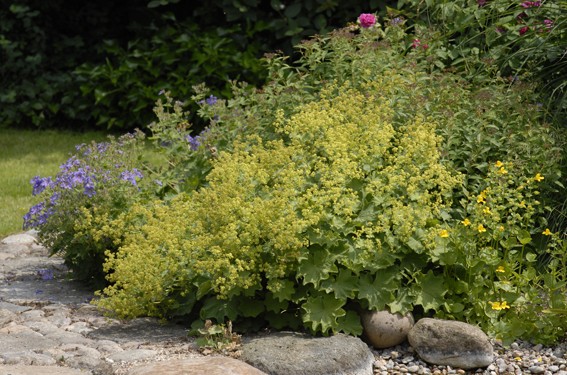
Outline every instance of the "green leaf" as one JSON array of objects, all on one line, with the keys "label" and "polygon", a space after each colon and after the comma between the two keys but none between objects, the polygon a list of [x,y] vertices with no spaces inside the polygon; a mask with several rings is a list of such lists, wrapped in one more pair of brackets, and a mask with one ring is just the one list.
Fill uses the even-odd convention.
[{"label": "green leaf", "polygon": [[434,275],[431,269],[427,274],[421,277],[416,284],[414,284],[415,303],[422,305],[425,312],[431,309],[436,311],[444,302],[444,296],[448,291],[445,285],[443,275]]},{"label": "green leaf", "polygon": [[212,290],[212,284],[210,280],[208,280],[201,283],[198,283],[197,288],[196,296],[197,300],[201,299],[203,297],[207,294]]},{"label": "green leaf", "polygon": [[373,310],[383,310],[386,305],[394,300],[394,292],[400,287],[398,282],[399,276],[399,270],[392,266],[391,268],[377,272],[375,278],[368,274],[360,276],[358,298],[368,300],[368,309]]},{"label": "green leaf", "polygon": [[302,6],[301,2],[297,2],[297,3],[292,4],[286,8],[284,12],[285,16],[289,18],[293,18],[297,16],[300,13]]},{"label": "green leaf", "polygon": [[531,252],[527,253],[525,257],[528,262],[535,262],[537,257],[538,256],[534,253]]},{"label": "green leaf", "polygon": [[396,313],[405,314],[413,308],[413,304],[414,298],[411,294],[408,288],[399,289],[397,296],[393,302],[387,304],[391,313],[394,314]]},{"label": "green leaf", "polygon": [[287,308],[289,304],[288,300],[280,300],[276,298],[275,297],[273,293],[269,292],[266,295],[264,302],[267,311],[271,311],[277,313]]},{"label": "green leaf", "polygon": [[417,253],[421,253],[424,249],[423,243],[419,241],[413,237],[410,237],[407,242],[408,247]]},{"label": "green leaf", "polygon": [[335,257],[331,256],[328,250],[321,248],[313,248],[307,259],[302,260],[299,265],[297,275],[303,278],[303,284],[312,283],[317,289],[321,280],[325,280],[329,277],[329,273],[335,273],[338,271],[336,266],[334,263]]},{"label": "green leaf", "polygon": [[281,302],[284,301],[290,301],[292,297],[295,292],[295,285],[293,281],[287,280],[277,280],[277,287],[271,288],[269,289],[272,291],[274,298]]},{"label": "green leaf", "polygon": [[445,301],[444,306],[448,313],[459,313],[463,311],[465,307],[466,306],[461,303],[457,302],[446,302]]},{"label": "green leaf", "polygon": [[363,328],[361,323],[359,314],[353,311],[347,311],[345,316],[339,317],[337,321],[338,325],[338,330],[339,330],[346,334],[358,336],[362,334]]},{"label": "green leaf", "polygon": [[305,312],[303,319],[304,323],[311,323],[311,329],[316,333],[320,327],[321,332],[325,333],[331,328],[334,332],[338,326],[337,318],[344,316],[347,312],[342,307],[346,301],[336,298],[331,294],[324,294],[313,297],[309,297],[302,307]]},{"label": "green leaf", "polygon": [[244,317],[256,317],[265,311],[265,305],[262,301],[254,299],[248,298],[241,298],[240,296],[238,306],[238,312]]},{"label": "green leaf", "polygon": [[342,299],[353,298],[355,297],[355,292],[358,291],[358,277],[353,274],[350,270],[345,269],[341,269],[336,277],[332,277],[326,280],[321,283],[321,288],[328,293],[334,293],[335,296]]},{"label": "green leaf", "polygon": [[525,245],[531,242],[531,237],[530,233],[526,230],[522,230],[518,233],[517,237],[521,244],[524,245]]},{"label": "green leaf", "polygon": [[238,313],[236,306],[236,299],[228,300],[220,300],[215,297],[210,297],[205,301],[203,306],[200,311],[200,318],[204,320],[207,319],[214,319],[218,322],[224,322],[225,318],[227,318],[230,320],[236,320]]}]

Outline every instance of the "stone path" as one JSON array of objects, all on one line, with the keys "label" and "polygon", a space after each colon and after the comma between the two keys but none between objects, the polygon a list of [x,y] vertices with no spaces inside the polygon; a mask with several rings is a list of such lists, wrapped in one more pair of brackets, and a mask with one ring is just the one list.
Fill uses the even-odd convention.
[{"label": "stone path", "polygon": [[[0,375],[7,374],[126,374],[131,367],[141,363],[163,359],[193,358],[202,356],[192,338],[187,336],[187,328],[171,324],[164,325],[153,319],[140,319],[124,322],[103,317],[99,311],[88,303],[93,296],[92,291],[67,278],[67,271],[60,257],[47,257],[47,250],[36,243],[32,234],[22,234],[5,238],[0,245]],[[42,366],[40,372],[35,371],[36,366]]]},{"label": "stone path", "polygon": [[[469,371],[424,363],[407,343],[385,349],[377,350],[349,342],[357,338],[345,338],[342,344],[332,343],[337,337],[327,341],[334,345],[318,349],[315,338],[301,350],[296,350],[304,344],[282,344],[278,335],[270,334],[262,338],[246,337],[243,348],[253,349],[252,340],[263,339],[250,353],[271,346],[277,350],[263,359],[243,357],[249,363],[254,363],[265,373],[241,361],[225,357],[204,357],[192,338],[187,336],[187,327],[173,324],[161,324],[154,319],[144,318],[126,322],[106,318],[88,303],[93,296],[93,292],[67,278],[67,272],[61,259],[56,257],[49,258],[45,249],[37,244],[33,232],[8,237],[0,242],[0,375],[143,375],[156,374],[259,375],[263,374],[288,375],[293,362],[305,361],[305,366],[316,365],[318,372],[302,371],[293,374],[351,375],[382,374],[461,374],[474,373],[491,375],[514,374],[567,375],[567,341],[551,349],[524,343],[515,343],[507,350],[495,344],[494,361],[486,368]],[[316,353],[317,361],[298,357],[307,352]],[[355,370],[341,370],[341,362],[353,368],[357,367],[357,355],[360,359],[360,366]],[[358,354],[349,351],[357,346]],[[370,358],[364,354],[365,349],[370,353]]]}]

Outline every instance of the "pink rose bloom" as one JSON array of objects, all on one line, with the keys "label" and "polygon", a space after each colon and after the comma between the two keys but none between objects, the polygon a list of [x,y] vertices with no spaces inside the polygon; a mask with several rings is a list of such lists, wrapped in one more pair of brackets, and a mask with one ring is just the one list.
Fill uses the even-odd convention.
[{"label": "pink rose bloom", "polygon": [[553,24],[553,21],[549,19],[545,19],[543,22],[546,27],[548,28],[552,28]]},{"label": "pink rose bloom", "polygon": [[529,27],[527,26],[522,27],[519,31],[519,34],[522,35],[524,35],[529,29]]},{"label": "pink rose bloom", "polygon": [[358,19],[360,23],[363,28],[369,28],[373,26],[376,22],[376,18],[375,15],[366,13],[364,13],[360,15]]},{"label": "pink rose bloom", "polygon": [[541,1],[526,1],[520,4],[520,5],[525,8],[538,7],[542,6],[541,5]]}]

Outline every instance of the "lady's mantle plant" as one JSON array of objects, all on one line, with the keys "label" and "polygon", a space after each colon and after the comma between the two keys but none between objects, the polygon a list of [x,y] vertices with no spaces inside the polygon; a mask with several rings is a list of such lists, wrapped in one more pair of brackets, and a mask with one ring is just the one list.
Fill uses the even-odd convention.
[{"label": "lady's mantle plant", "polygon": [[[428,285],[436,280],[427,269],[428,252],[434,248],[441,211],[450,204],[451,192],[460,180],[441,165],[434,124],[419,116],[396,128],[392,125],[393,111],[381,93],[400,81],[400,75],[388,81],[367,84],[360,90],[347,86],[330,86],[321,93],[322,99],[302,106],[296,115],[288,119],[280,111],[274,127],[280,139],[265,140],[252,136],[236,141],[232,152],[220,152],[207,179],[207,186],[192,194],[178,196],[168,207],[160,203],[148,208],[138,207],[134,210],[144,223],[137,232],[127,233],[124,244],[116,254],[110,254],[105,266],[111,283],[98,304],[123,316],[151,315],[168,316],[202,304],[201,316],[221,320],[260,316],[275,326],[291,325],[298,319],[312,331],[361,333],[361,327],[354,307],[406,311],[426,300],[431,292]],[[417,284],[409,287],[420,299],[411,301],[404,292],[409,274]],[[147,272],[138,272],[142,266]]]}]

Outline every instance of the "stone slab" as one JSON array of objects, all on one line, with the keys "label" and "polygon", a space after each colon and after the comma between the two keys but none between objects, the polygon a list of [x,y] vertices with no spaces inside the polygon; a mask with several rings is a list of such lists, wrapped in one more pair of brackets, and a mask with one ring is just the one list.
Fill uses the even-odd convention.
[{"label": "stone slab", "polygon": [[91,371],[68,368],[69,367],[53,366],[41,366],[9,365],[0,365],[0,375],[68,375],[92,375]]}]

